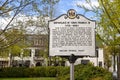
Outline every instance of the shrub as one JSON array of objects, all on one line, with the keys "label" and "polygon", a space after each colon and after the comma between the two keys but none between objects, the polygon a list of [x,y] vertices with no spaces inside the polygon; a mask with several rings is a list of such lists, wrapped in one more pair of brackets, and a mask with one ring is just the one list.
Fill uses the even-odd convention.
[{"label": "shrub", "polygon": [[24,76],[24,74],[23,69],[25,68],[2,68],[0,72],[0,77],[19,77]]},{"label": "shrub", "polygon": [[70,68],[68,67],[59,66],[61,67],[57,67],[57,80],[70,80],[69,75],[70,77],[69,72],[70,74]]},{"label": "shrub", "polygon": [[[34,76],[35,73],[34,68],[26,68],[22,71],[24,71],[24,77],[34,77],[35,75]],[[21,75],[21,77],[22,77],[22,76]]]},{"label": "shrub", "polygon": [[46,77],[56,77],[57,72],[56,67],[52,66],[48,66],[50,67],[46,67],[46,73],[45,71]]},{"label": "shrub", "polygon": [[71,69],[68,67],[59,66],[58,68],[57,66],[57,76],[63,76],[69,74],[71,72],[69,70]]},{"label": "shrub", "polygon": [[[69,67],[57,66],[58,67],[50,66],[40,66],[42,67],[26,68],[21,67],[17,68],[13,67],[14,68],[1,68],[0,71],[0,75],[1,79],[3,77],[56,77],[57,75],[57,80],[70,80],[70,69]],[[93,65],[89,64],[87,65],[76,65],[75,68],[75,80],[112,80],[112,74],[108,71],[100,67],[94,67]]]},{"label": "shrub", "polygon": [[1,79],[3,77],[56,77],[57,71],[57,67],[50,66],[46,67],[44,66],[40,66],[42,67],[27,68],[20,67],[16,67],[2,68],[0,70],[0,75]]},{"label": "shrub", "polygon": [[[112,80],[112,73],[111,73],[108,71],[100,67],[94,67],[93,65],[89,64],[87,65],[79,65],[75,66],[75,75],[74,73],[75,77],[75,80]],[[60,77],[59,76],[59,80],[69,80],[69,75],[68,77],[69,74],[70,73],[63,75]]]}]

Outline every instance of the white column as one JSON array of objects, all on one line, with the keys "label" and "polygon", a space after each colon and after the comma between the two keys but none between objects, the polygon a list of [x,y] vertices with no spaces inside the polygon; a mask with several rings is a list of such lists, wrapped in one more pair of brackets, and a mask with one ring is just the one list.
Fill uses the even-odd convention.
[{"label": "white column", "polygon": [[103,62],[102,63],[102,67],[104,68],[104,60],[103,49],[101,48],[100,47],[98,53],[99,57],[99,61]]},{"label": "white column", "polygon": [[8,63],[8,67],[12,66],[11,65],[11,61],[10,56],[11,58],[11,53],[9,51]]},{"label": "white column", "polygon": [[35,66],[34,59],[35,53],[35,49],[33,47],[31,50],[31,67],[34,66]]},{"label": "white column", "polygon": [[24,61],[23,56],[24,52],[23,54],[23,48],[21,51],[21,56],[22,66],[24,66]]}]

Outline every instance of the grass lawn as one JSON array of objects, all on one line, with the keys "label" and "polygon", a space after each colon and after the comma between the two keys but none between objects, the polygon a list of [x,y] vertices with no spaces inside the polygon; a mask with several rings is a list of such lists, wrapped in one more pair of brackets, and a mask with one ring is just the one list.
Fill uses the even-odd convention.
[{"label": "grass lawn", "polygon": [[56,78],[0,78],[0,80],[56,80]]}]

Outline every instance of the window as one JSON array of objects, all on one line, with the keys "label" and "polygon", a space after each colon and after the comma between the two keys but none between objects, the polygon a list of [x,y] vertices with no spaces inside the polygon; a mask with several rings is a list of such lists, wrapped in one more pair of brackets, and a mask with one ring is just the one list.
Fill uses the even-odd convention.
[{"label": "window", "polygon": [[39,49],[35,49],[35,57],[41,56],[40,55],[40,50]]},{"label": "window", "polygon": [[99,67],[102,67],[102,61],[99,61]]},{"label": "window", "polygon": [[84,64],[85,65],[89,63],[91,61],[87,60],[81,60],[81,64]]}]

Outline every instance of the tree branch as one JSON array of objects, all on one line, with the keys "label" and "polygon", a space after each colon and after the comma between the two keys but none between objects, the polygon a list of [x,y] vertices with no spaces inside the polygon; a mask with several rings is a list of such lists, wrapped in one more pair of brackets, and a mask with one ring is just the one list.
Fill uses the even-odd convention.
[{"label": "tree branch", "polygon": [[101,0],[101,2],[103,6],[104,10],[106,13],[111,23],[116,29],[120,34],[120,31],[115,24],[112,19],[110,15],[105,6],[103,2],[103,0]]}]

